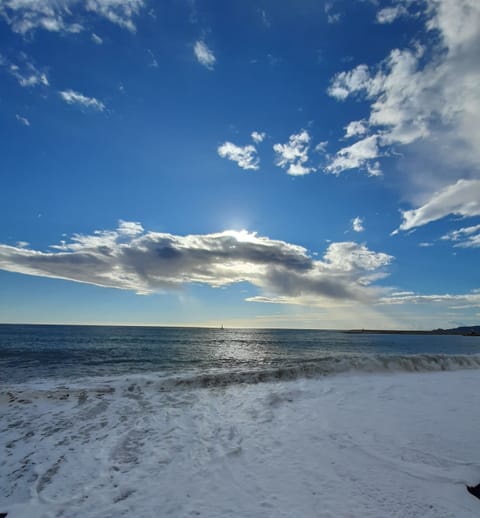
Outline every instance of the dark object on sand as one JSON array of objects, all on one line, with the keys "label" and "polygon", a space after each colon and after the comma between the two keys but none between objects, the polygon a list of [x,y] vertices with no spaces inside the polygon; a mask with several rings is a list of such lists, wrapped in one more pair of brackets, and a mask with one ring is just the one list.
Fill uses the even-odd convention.
[{"label": "dark object on sand", "polygon": [[480,499],[480,484],[479,484],[475,486],[466,486],[468,492],[474,496]]}]

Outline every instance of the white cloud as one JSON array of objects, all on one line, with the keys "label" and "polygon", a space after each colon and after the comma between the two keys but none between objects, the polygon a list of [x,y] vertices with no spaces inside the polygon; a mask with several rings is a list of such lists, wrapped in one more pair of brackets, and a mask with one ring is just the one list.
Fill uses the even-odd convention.
[{"label": "white cloud", "polygon": [[454,184],[450,185],[436,193],[423,205],[415,209],[402,212],[403,221],[398,230],[409,230],[426,224],[444,217],[451,214],[466,217],[476,216],[480,215],[480,180],[459,180]]},{"label": "white cloud", "polygon": [[99,111],[104,111],[105,107],[104,103],[92,97],[88,97],[78,92],[77,92],[70,89],[65,91],[60,91],[59,94],[63,100],[69,104],[75,104],[91,109]]},{"label": "white cloud", "polygon": [[101,37],[94,33],[92,33],[91,36],[91,40],[98,45],[99,45],[103,44],[103,39]]},{"label": "white cloud", "polygon": [[[406,48],[392,50],[384,60],[374,67],[361,64],[349,71],[340,72],[333,77],[328,92],[334,99],[343,100],[350,96],[369,102],[369,113],[366,119],[367,126],[379,136],[377,144],[388,155],[393,146],[402,146],[402,161],[407,195],[418,203],[422,197],[426,199],[441,188],[461,178],[480,178],[480,97],[477,90],[480,79],[480,3],[476,0],[427,0],[415,6],[418,18],[424,21],[424,31]],[[382,22],[389,21],[412,5],[410,0],[398,1],[394,10],[381,11]],[[422,166],[422,175],[417,173]]]},{"label": "white cloud", "polygon": [[349,146],[341,149],[336,153],[329,164],[325,167],[325,171],[332,173],[337,175],[346,170],[356,168],[366,168],[368,172],[371,176],[378,176],[382,174],[378,162],[371,162],[379,156],[378,141],[378,135],[372,135]]},{"label": "white cloud", "polygon": [[453,245],[457,247],[470,248],[475,248],[480,247],[480,224],[477,225],[460,228],[445,235],[440,239],[444,240],[448,240],[453,241],[457,244]]},{"label": "white cloud", "polygon": [[13,31],[22,34],[41,29],[51,32],[67,32],[76,33],[84,30],[83,24],[78,23],[77,19],[82,20],[89,12],[102,17],[132,32],[136,30],[134,20],[144,6],[144,0],[17,0],[4,0],[0,5],[0,14],[11,27]]},{"label": "white cloud", "polygon": [[133,20],[139,13],[145,4],[144,0],[86,0],[86,9],[97,14],[102,16],[111,22],[120,26],[132,32],[135,32],[136,28]]},{"label": "white cloud", "polygon": [[25,117],[21,116],[17,114],[15,115],[16,119],[22,124],[28,127],[29,125],[30,127],[30,121]]},{"label": "white cloud", "polygon": [[368,90],[371,79],[368,67],[362,64],[350,71],[346,71],[338,73],[335,75],[328,90],[329,95],[339,100],[345,100],[351,94]]},{"label": "white cloud", "polygon": [[325,153],[328,145],[328,141],[321,141],[315,146],[314,151],[320,153]]},{"label": "white cloud", "polygon": [[382,143],[386,145],[394,143],[409,144],[416,140],[429,134],[428,121],[431,114],[432,102],[428,100],[427,83],[424,92],[420,84],[424,79],[417,69],[419,59],[412,50],[402,50],[394,49],[373,76],[366,65],[360,65],[349,72],[341,72],[335,76],[328,91],[330,95],[340,100],[344,100],[352,94],[362,94],[372,101],[368,126],[378,128],[382,133]]},{"label": "white cloud", "polygon": [[382,174],[381,166],[379,161],[374,161],[376,162],[367,162],[366,166],[368,174],[371,176],[381,176]]},{"label": "white cloud", "polygon": [[390,24],[400,17],[408,14],[407,8],[400,4],[398,5],[384,8],[377,12],[377,16],[376,18],[378,23],[383,24]]},{"label": "white cloud", "polygon": [[428,92],[430,79],[425,77],[422,72],[418,72],[419,57],[409,50],[392,50],[386,62],[387,72],[379,71],[370,81],[368,88],[368,95],[375,100],[371,106],[369,125],[384,128],[382,140],[385,145],[394,144],[409,144],[430,134],[430,119],[433,114],[432,100],[428,99],[430,92]]},{"label": "white cloud", "polygon": [[195,43],[194,48],[194,53],[198,62],[208,69],[213,70],[216,62],[216,58],[213,53],[209,48],[204,41],[199,40]]},{"label": "white cloud", "polygon": [[266,136],[266,134],[265,132],[261,132],[253,131],[251,134],[251,136],[254,142],[258,144],[259,143],[263,142]]},{"label": "white cloud", "polygon": [[14,64],[10,64],[8,67],[10,74],[17,79],[18,83],[23,87],[45,86],[49,86],[49,82],[47,77],[45,73],[39,71],[30,61],[26,61],[20,65]]},{"label": "white cloud", "polygon": [[158,62],[154,54],[151,50],[152,49],[147,49],[147,51],[151,58],[151,60],[148,66],[152,68],[158,68],[159,66]]},{"label": "white cloud", "polygon": [[356,232],[363,232],[365,229],[363,223],[363,219],[358,216],[351,220],[352,225],[352,229]]},{"label": "white cloud", "polygon": [[427,303],[446,304],[464,304],[463,308],[472,307],[477,307],[480,303],[480,293],[476,290],[472,290],[471,292],[462,294],[433,294],[429,295],[413,294],[408,293],[404,294],[394,294],[380,299],[379,303],[387,305],[398,304],[423,304]]},{"label": "white cloud", "polygon": [[387,265],[392,261],[393,257],[384,253],[375,253],[371,251],[364,245],[360,245],[354,242],[339,242],[330,244],[324,256],[325,261],[329,268],[336,271],[362,271],[362,273],[377,270],[381,267]]},{"label": "white cloud", "polygon": [[90,235],[75,234],[70,241],[53,246],[54,252],[44,252],[17,246],[0,245],[0,269],[31,275],[64,279],[106,287],[131,290],[141,294],[178,289],[186,284],[197,283],[218,287],[246,281],[257,287],[263,296],[277,302],[302,303],[309,301],[315,305],[326,305],[377,300],[384,291],[372,285],[393,258],[387,254],[373,252],[365,246],[352,242],[330,244],[322,260],[313,259],[304,247],[242,231],[228,231],[212,234],[179,236],[166,233],[145,232],[139,223],[121,222],[119,228],[112,231],[97,231]]},{"label": "white cloud", "polygon": [[368,132],[368,127],[365,121],[361,120],[357,121],[351,121],[345,128],[346,132],[345,134],[345,138],[350,138],[356,136],[361,136]]},{"label": "white cloud", "polygon": [[327,16],[327,20],[329,24],[333,24],[339,22],[342,16],[340,12],[333,12],[334,6],[334,2],[330,1],[326,1],[324,5],[324,9],[325,13]]},{"label": "white cloud", "polygon": [[416,294],[412,291],[399,291],[397,292],[393,292],[389,295],[392,297],[400,297],[412,295]]},{"label": "white cloud", "polygon": [[217,151],[220,157],[235,161],[241,169],[250,170],[259,170],[259,160],[256,148],[252,145],[247,145],[243,147],[239,146],[227,141],[218,147]]},{"label": "white cloud", "polygon": [[276,154],[276,164],[281,167],[287,170],[287,174],[298,176],[305,175],[315,171],[315,168],[306,165],[309,159],[308,155],[310,139],[309,131],[303,130],[297,134],[293,134],[289,137],[289,141],[285,144],[275,143],[273,147]]},{"label": "white cloud", "polygon": [[117,229],[118,234],[121,235],[132,236],[132,237],[143,233],[144,229],[142,225],[138,222],[132,222],[121,220],[119,220],[119,225]]},{"label": "white cloud", "polygon": [[271,22],[268,16],[266,11],[263,9],[258,9],[257,11],[259,15],[263,25],[268,29],[271,27]]}]

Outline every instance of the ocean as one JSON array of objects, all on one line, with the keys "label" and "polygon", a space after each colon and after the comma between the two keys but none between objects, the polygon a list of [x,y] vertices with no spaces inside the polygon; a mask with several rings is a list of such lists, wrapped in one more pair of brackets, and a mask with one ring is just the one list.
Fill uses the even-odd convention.
[{"label": "ocean", "polygon": [[477,366],[478,358],[472,355],[480,354],[480,337],[421,335],[384,335],[348,334],[340,331],[296,330],[147,327],[27,325],[0,325],[0,379],[14,383],[44,379],[67,379],[101,376],[118,376],[143,373],[155,373],[161,376],[180,376],[195,378],[199,383],[203,375],[213,383],[212,373],[218,374],[218,383],[238,382],[237,375],[245,382],[254,382],[261,373],[268,379],[285,376],[296,377],[356,370],[435,370],[454,369],[458,366]]},{"label": "ocean", "polygon": [[480,426],[477,397],[480,384],[480,338],[459,336],[347,334],[339,331],[87,326],[0,325],[0,443],[4,452],[0,464],[0,511],[14,517],[206,516],[210,517],[321,516],[479,516],[480,502],[464,491],[464,483],[480,483],[480,455],[475,447]]}]

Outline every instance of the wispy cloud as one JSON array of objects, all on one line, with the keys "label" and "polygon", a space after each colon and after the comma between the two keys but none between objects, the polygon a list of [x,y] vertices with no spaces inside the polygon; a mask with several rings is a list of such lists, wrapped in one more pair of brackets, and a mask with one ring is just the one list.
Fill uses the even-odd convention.
[{"label": "wispy cloud", "polygon": [[15,116],[17,120],[18,121],[22,124],[28,127],[29,125],[30,127],[30,121],[25,117],[21,116],[17,114]]},{"label": "wispy cloud", "polygon": [[260,289],[261,296],[268,297],[270,301],[326,305],[377,300],[383,291],[371,284],[382,275],[382,271],[393,259],[390,255],[371,251],[366,246],[352,242],[331,243],[320,261],[313,259],[304,247],[243,231],[227,231],[211,234],[182,236],[164,233],[146,232],[138,222],[121,222],[118,228],[112,231],[97,231],[91,235],[75,234],[70,241],[52,247],[54,252],[45,252],[17,246],[0,245],[0,269],[31,275],[64,279],[106,287],[130,290],[143,294],[166,290],[177,290],[188,283],[200,283],[215,287],[225,286],[240,282],[248,282]]},{"label": "wispy cloud", "polygon": [[431,198],[423,205],[415,209],[405,211],[402,213],[403,221],[396,233],[400,230],[408,230],[425,225],[433,221],[441,219],[450,214],[465,217],[480,216],[480,180],[458,180],[457,182],[433,194]]},{"label": "wispy cloud", "polygon": [[378,23],[383,24],[391,24],[397,19],[408,14],[408,11],[404,5],[399,4],[394,6],[387,7],[380,10],[377,13],[376,19]]},{"label": "wispy cloud", "polygon": [[49,82],[46,73],[40,71],[35,67],[36,66],[25,58],[21,64],[9,63],[8,68],[10,73],[18,82],[23,87],[49,86]]},{"label": "wispy cloud", "polygon": [[140,11],[145,5],[145,0],[88,0],[86,7],[87,11],[93,12],[107,19],[111,22],[132,32],[136,32],[136,27],[134,23],[134,18],[139,15]]},{"label": "wispy cloud", "polygon": [[442,304],[460,304],[465,305],[462,307],[477,307],[480,303],[480,293],[477,289],[470,292],[461,294],[432,294],[426,295],[411,293],[401,294],[394,294],[380,299],[379,303],[387,305],[398,304],[425,304],[429,303]]},{"label": "wispy cloud", "polygon": [[268,16],[266,11],[263,9],[258,9],[258,12],[260,16],[262,22],[264,26],[268,29],[271,27],[271,22]]},{"label": "wispy cloud", "polygon": [[198,62],[209,70],[213,70],[216,62],[216,58],[211,49],[207,46],[205,42],[200,40],[195,43],[194,48],[194,53],[196,58]]},{"label": "wispy cloud", "polygon": [[69,104],[73,104],[81,106],[85,108],[92,109],[98,111],[104,111],[105,107],[104,103],[93,97],[89,97],[70,89],[65,91],[60,91],[59,94],[64,101]]},{"label": "wispy cloud", "polygon": [[220,157],[229,159],[237,163],[240,168],[247,170],[259,170],[259,160],[256,148],[252,145],[247,145],[242,147],[227,141],[218,147],[217,151]]},{"label": "wispy cloud", "polygon": [[276,154],[276,164],[286,170],[287,174],[294,176],[300,176],[308,174],[315,171],[315,168],[307,165],[309,158],[308,154],[310,146],[310,142],[311,138],[307,130],[301,130],[299,133],[291,135],[287,143],[283,144],[278,143],[274,144],[273,148]]},{"label": "wispy cloud", "polygon": [[139,14],[145,4],[144,0],[68,0],[64,1],[46,0],[6,0],[0,3],[0,14],[11,27],[13,31],[22,34],[41,29],[51,32],[77,33],[84,30],[84,26],[79,21],[83,21],[86,14],[93,13],[107,20],[132,32],[136,30],[134,20]]},{"label": "wispy cloud", "polygon": [[256,144],[263,142],[266,136],[266,134],[265,132],[261,132],[253,131],[251,134],[252,139]]},{"label": "wispy cloud", "polygon": [[151,60],[149,64],[149,67],[154,68],[158,68],[159,66],[158,62],[154,54],[151,50],[152,49],[147,49],[147,51],[149,54],[151,58]]},{"label": "wispy cloud", "polygon": [[99,45],[103,44],[103,39],[101,37],[94,33],[91,34],[91,39],[95,44]]},{"label": "wispy cloud", "polygon": [[341,17],[342,16],[340,12],[334,12],[334,2],[332,1],[326,1],[324,7],[325,15],[326,13],[328,23],[331,24],[337,23],[340,21]]},{"label": "wispy cloud", "polygon": [[480,224],[471,226],[467,227],[464,227],[448,233],[440,238],[443,240],[447,240],[455,242],[454,246],[458,247],[467,248],[475,248],[480,247]]}]

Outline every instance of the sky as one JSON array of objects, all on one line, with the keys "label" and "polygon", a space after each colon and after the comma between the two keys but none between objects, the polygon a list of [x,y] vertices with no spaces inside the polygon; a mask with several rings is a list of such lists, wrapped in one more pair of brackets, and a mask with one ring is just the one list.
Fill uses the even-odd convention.
[{"label": "sky", "polygon": [[234,326],[344,329],[351,328],[430,329],[480,324],[480,3],[476,0],[297,0],[228,0],[0,0],[0,26],[0,322]]}]

